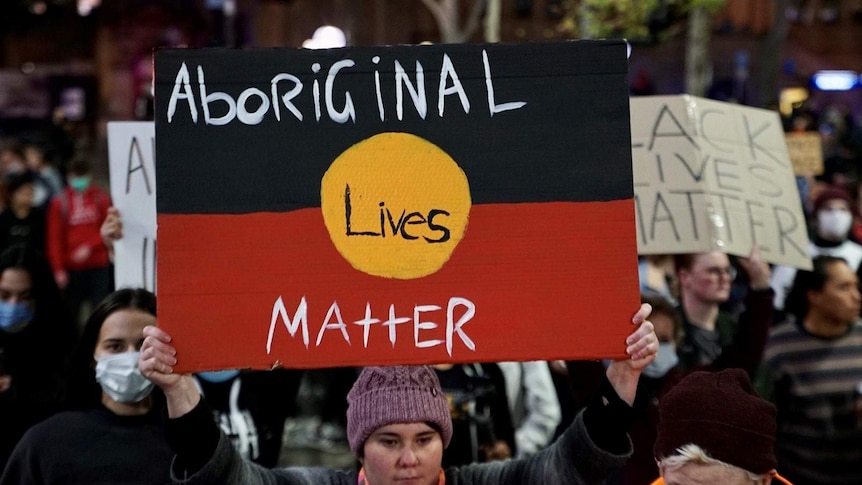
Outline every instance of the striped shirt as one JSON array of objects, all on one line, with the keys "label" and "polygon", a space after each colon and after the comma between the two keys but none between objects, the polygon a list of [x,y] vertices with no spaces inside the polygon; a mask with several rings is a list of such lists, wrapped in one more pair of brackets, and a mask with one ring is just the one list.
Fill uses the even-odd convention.
[{"label": "striped shirt", "polygon": [[776,449],[779,464],[778,469],[796,485],[817,484],[862,485],[862,398],[859,394],[859,387],[862,382],[862,321],[857,320],[844,335],[834,338],[817,337],[791,321],[776,327],[771,332],[764,356],[764,364],[774,389],[774,400],[778,410],[778,431]]}]

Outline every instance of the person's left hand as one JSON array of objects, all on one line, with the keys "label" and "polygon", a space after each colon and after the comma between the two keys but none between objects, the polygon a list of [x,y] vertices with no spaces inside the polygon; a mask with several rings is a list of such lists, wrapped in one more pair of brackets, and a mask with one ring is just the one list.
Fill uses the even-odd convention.
[{"label": "person's left hand", "polygon": [[632,319],[632,323],[638,326],[636,330],[629,335],[626,340],[628,359],[616,360],[608,367],[606,375],[619,396],[631,406],[634,401],[638,380],[643,369],[653,361],[657,354],[659,345],[652,322],[646,320],[653,309],[649,304],[643,304]]}]

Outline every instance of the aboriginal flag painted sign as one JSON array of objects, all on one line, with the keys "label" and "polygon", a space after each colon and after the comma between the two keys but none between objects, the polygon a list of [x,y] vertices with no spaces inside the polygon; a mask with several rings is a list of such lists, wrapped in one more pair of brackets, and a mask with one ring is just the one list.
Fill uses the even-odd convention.
[{"label": "aboriginal flag painted sign", "polygon": [[449,45],[352,48],[317,51],[289,49],[229,50],[161,50],[155,54],[159,323],[172,334],[180,356],[179,369],[297,367],[609,357],[624,355],[624,340],[639,302],[625,43],[608,41],[509,45]]}]

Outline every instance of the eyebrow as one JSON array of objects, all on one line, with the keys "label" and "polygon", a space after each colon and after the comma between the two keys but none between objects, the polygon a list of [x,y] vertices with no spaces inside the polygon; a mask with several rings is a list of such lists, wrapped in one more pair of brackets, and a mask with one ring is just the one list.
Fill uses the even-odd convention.
[{"label": "eyebrow", "polygon": [[[401,439],[405,437],[396,432],[384,431],[380,431],[373,434],[372,433],[372,437],[379,437],[396,438]],[[418,437],[423,437],[435,435],[436,431],[432,430],[418,432],[415,436]]]},{"label": "eyebrow", "polygon": [[108,343],[121,343],[121,344],[125,342],[125,340],[121,338],[108,338],[102,341],[103,344]]}]

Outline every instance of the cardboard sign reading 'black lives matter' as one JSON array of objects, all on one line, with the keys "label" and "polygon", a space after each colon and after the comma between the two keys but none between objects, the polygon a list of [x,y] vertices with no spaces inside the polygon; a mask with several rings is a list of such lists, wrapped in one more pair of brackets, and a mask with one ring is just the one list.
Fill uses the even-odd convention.
[{"label": "cardboard sign reading 'black lives matter'", "polygon": [[788,154],[781,123],[777,113],[684,95],[637,97],[631,99],[632,143],[637,220],[638,248],[640,254],[669,254],[703,252],[716,250],[747,257],[755,244],[759,246],[763,258],[768,262],[804,268],[811,268],[806,224],[792,166]]},{"label": "cardboard sign reading 'black lives matter'", "polygon": [[639,307],[625,46],[623,42],[567,42],[517,45],[449,45],[352,48],[317,51],[289,49],[231,50],[161,50],[155,54],[159,322],[173,337],[182,371],[237,367],[313,367],[382,364],[623,357],[634,311]]}]

